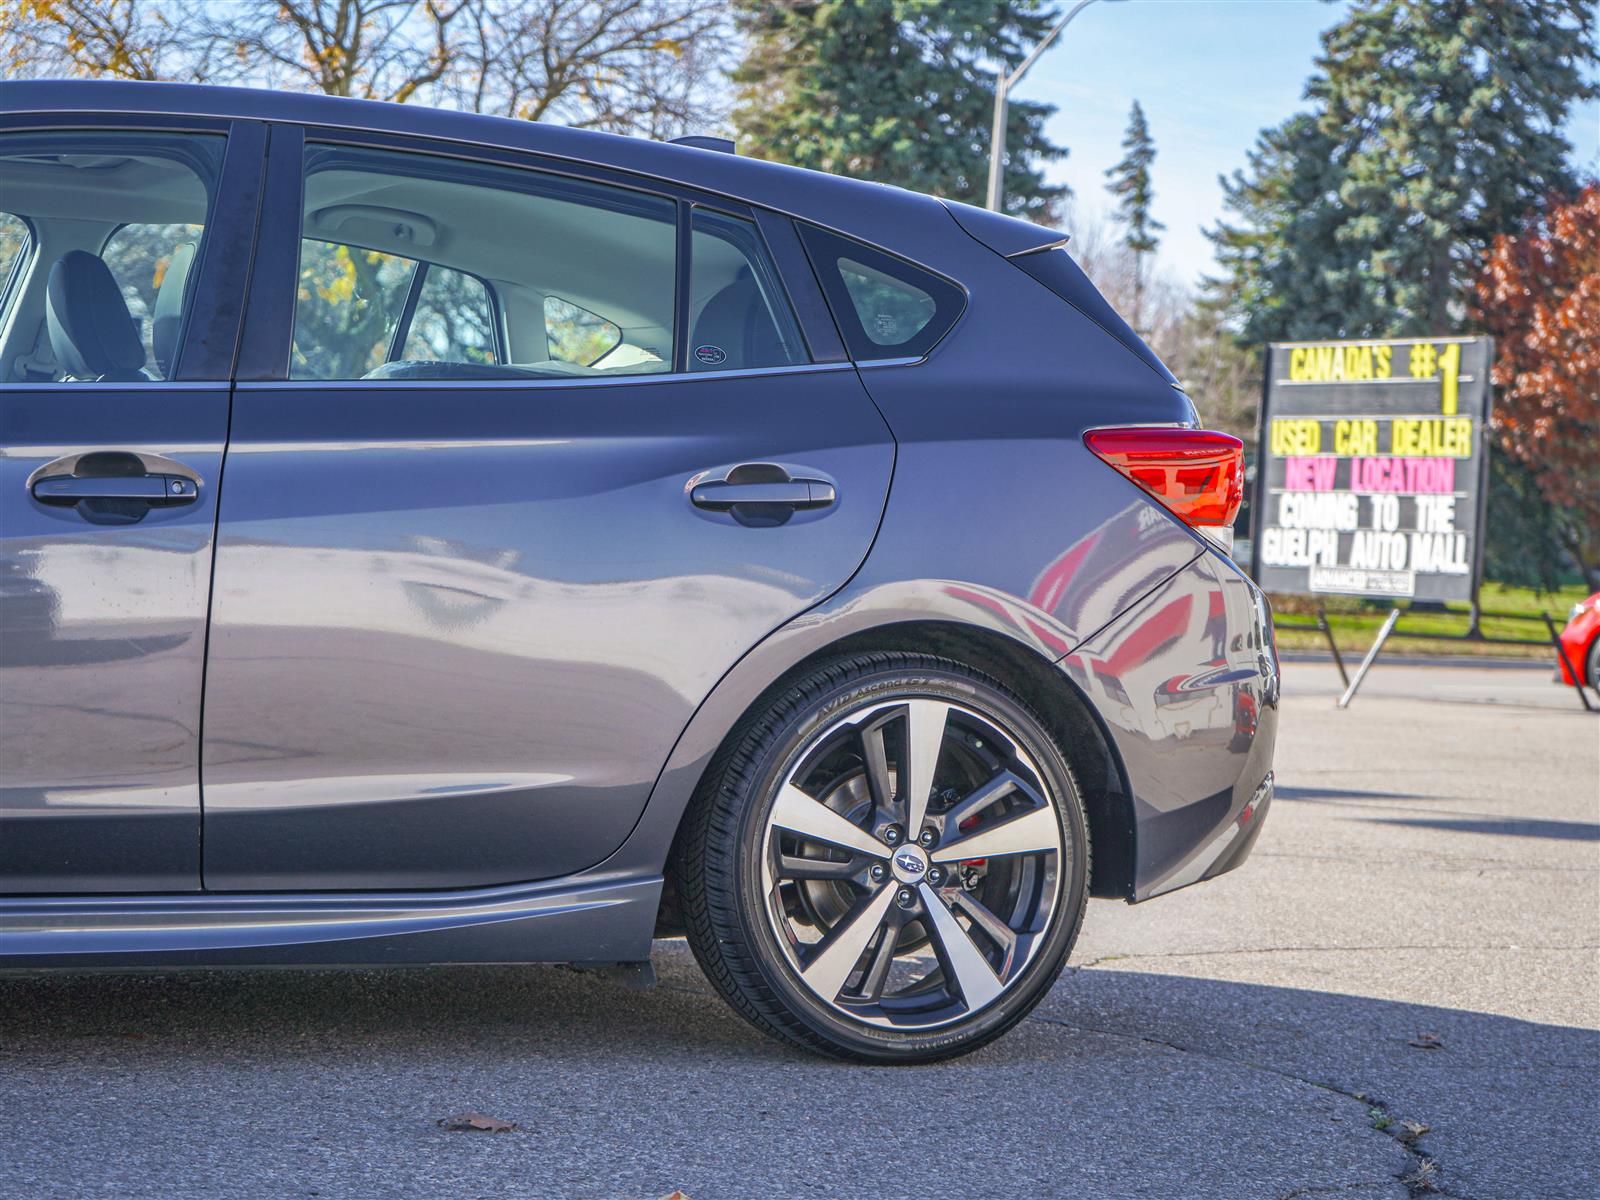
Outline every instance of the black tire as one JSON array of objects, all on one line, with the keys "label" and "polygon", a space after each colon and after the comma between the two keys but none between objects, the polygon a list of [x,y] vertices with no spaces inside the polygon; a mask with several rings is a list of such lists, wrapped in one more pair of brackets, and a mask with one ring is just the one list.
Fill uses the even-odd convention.
[{"label": "black tire", "polygon": [[[686,818],[673,854],[688,941],[706,976],[735,1010],[761,1030],[808,1049],[843,1059],[888,1063],[926,1062],[965,1054],[1004,1034],[1030,1012],[1058,978],[1081,927],[1088,889],[1090,846],[1083,806],[1071,769],[1040,720],[1002,684],[957,662],[928,655],[874,653],[841,659],[814,669],[740,724],[714,759]],[[998,995],[971,1012],[961,974],[944,950],[951,942],[928,935],[924,943],[937,954],[937,973],[961,1015],[929,1028],[884,1028],[840,1011],[844,988],[824,1004],[781,945],[762,880],[775,799],[804,754],[811,754],[837,723],[903,700],[943,700],[954,721],[979,717],[1027,753],[1045,803],[1058,815],[1061,837],[1049,870],[1037,873],[1034,896],[1055,889],[1042,931],[1031,936],[1030,957],[1018,966],[1000,950],[990,952],[996,976],[1013,969]],[[878,935],[893,963],[902,937],[951,929],[941,915],[920,907],[928,919],[897,914],[904,923]],[[922,857],[935,896],[971,889],[953,876],[972,869],[964,861],[936,875],[931,851]],[[941,739],[935,761],[948,764],[964,745]],[[944,863],[976,818],[955,825]],[[914,849],[907,837],[887,885],[864,885],[896,888],[901,853]],[[862,989],[870,953],[849,977]],[[903,738],[910,740],[913,704],[907,704]],[[1044,819],[1032,809],[1027,814],[1037,830]]]},{"label": "black tire", "polygon": [[1586,669],[1588,686],[1600,695],[1600,636],[1596,636],[1591,642],[1588,651]]}]

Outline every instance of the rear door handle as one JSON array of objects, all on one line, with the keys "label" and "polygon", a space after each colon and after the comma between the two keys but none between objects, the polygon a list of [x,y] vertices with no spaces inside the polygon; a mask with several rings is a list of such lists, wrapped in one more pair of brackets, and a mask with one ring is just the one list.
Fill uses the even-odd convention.
[{"label": "rear door handle", "polygon": [[696,506],[712,511],[727,511],[736,506],[749,504],[782,505],[797,509],[814,509],[834,504],[837,498],[835,487],[826,481],[802,478],[780,481],[743,483],[724,480],[703,482],[691,488],[691,500]]}]

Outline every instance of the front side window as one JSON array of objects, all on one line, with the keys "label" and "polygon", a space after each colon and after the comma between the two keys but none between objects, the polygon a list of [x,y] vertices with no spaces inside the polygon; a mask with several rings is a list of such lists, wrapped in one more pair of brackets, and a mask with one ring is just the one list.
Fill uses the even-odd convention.
[{"label": "front side window", "polygon": [[821,280],[852,357],[859,360],[920,357],[928,353],[957,320],[966,305],[963,291],[951,281],[915,265],[848,238],[802,224],[801,236]]},{"label": "front side window", "polygon": [[6,206],[0,224],[0,299],[15,319],[0,319],[0,381],[13,383],[154,382],[173,378],[222,158],[224,140],[220,135],[131,132],[17,132],[0,134],[0,195]]},{"label": "front side window", "polygon": [[[145,371],[165,377],[176,342],[176,323],[183,296],[194,277],[190,271],[203,227],[192,223],[156,224],[130,222],[111,235],[100,254],[118,284],[131,315],[140,328],[146,355]],[[168,300],[164,310],[158,311],[158,303],[170,273],[173,277],[167,289]]]},{"label": "front side window", "polygon": [[646,374],[671,370],[673,358],[677,203],[664,197],[516,168],[477,164],[427,155],[312,144],[307,147],[299,287],[296,298],[291,374],[301,379],[529,379]]},{"label": "front side window", "polygon": [[0,211],[0,329],[4,326],[15,292],[11,285],[21,273],[31,252],[32,238],[31,232],[26,222],[13,213]]}]

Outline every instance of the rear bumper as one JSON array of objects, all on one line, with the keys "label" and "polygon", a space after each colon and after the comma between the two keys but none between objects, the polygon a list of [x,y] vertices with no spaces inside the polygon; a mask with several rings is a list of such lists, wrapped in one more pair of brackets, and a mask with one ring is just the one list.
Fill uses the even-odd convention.
[{"label": "rear bumper", "polygon": [[1117,752],[1129,796],[1134,838],[1132,901],[1141,901],[1241,866],[1255,843],[1273,795],[1272,766],[1279,707],[1279,674],[1267,600],[1230,560],[1206,552],[1064,658],[1060,664],[1096,708]]}]

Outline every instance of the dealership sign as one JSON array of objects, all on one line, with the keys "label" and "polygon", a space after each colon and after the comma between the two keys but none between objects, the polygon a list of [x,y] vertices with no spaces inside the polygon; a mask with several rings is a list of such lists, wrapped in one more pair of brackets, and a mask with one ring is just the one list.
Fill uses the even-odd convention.
[{"label": "dealership sign", "polygon": [[1266,591],[1441,600],[1472,600],[1481,572],[1492,341],[1487,338],[1423,338],[1275,344],[1268,346],[1257,465],[1252,541],[1252,574]]}]

